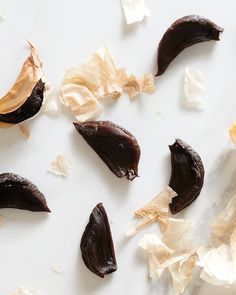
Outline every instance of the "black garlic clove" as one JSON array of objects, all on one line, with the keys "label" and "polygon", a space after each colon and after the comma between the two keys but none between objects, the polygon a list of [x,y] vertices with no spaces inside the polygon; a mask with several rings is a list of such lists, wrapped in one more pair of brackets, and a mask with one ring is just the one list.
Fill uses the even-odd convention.
[{"label": "black garlic clove", "polygon": [[175,214],[179,212],[191,204],[199,195],[201,191],[204,181],[204,167],[201,159],[197,152],[192,149],[192,147],[187,144],[180,139],[176,139],[175,143],[169,147],[171,154],[171,161],[172,171],[170,180],[169,185],[177,194],[177,196],[173,198],[171,204],[169,205],[171,213]]},{"label": "black garlic clove", "polygon": [[89,121],[91,122],[78,123],[74,123],[75,127],[79,133],[91,147],[106,164],[113,173],[119,178],[123,177],[127,177],[127,179],[132,180],[138,176],[138,165],[140,157],[140,149],[137,141],[135,137],[129,132],[123,128],[109,121]]},{"label": "black garlic clove", "polygon": [[100,202],[93,210],[90,216],[89,221],[82,236],[80,246],[83,260],[88,269],[95,274],[102,278],[106,275],[116,271],[117,267],[114,249],[112,237],[110,228],[106,212],[102,204]]},{"label": "black garlic clove", "polygon": [[32,211],[38,211],[51,212],[47,205],[45,197],[43,195],[33,183],[26,179],[20,176],[13,173],[4,173],[0,175],[0,208],[12,208],[25,210]]},{"label": "black garlic clove", "polygon": [[41,108],[43,101],[43,94],[45,86],[45,82],[44,84],[41,79],[40,79],[37,83],[33,89],[31,94],[22,106],[21,106],[16,110],[12,112],[8,113],[0,114],[0,122],[12,124],[17,124],[30,118],[37,114]]},{"label": "black garlic clove", "polygon": [[159,44],[158,49],[158,54],[157,61],[158,71],[156,77],[162,75],[166,70],[171,62],[186,48],[198,43],[212,40],[219,41],[219,34],[223,32],[223,29],[211,21],[205,18],[201,17],[197,15],[190,15],[179,19],[172,24],[167,30],[163,36]]}]

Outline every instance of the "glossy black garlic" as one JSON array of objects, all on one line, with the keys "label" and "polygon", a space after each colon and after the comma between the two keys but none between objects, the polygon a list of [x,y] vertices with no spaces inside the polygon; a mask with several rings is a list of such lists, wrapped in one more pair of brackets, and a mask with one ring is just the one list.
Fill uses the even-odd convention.
[{"label": "glossy black garlic", "polygon": [[41,79],[37,82],[37,83],[33,89],[31,94],[22,106],[21,106],[16,110],[12,112],[3,114],[0,114],[0,122],[12,124],[16,124],[21,122],[32,117],[38,113],[41,108],[43,101],[43,94],[45,86],[45,82],[44,84]]},{"label": "glossy black garlic", "polygon": [[176,139],[175,143],[169,147],[171,154],[171,159],[172,171],[170,180],[169,185],[178,195],[172,199],[171,205],[169,205],[171,213],[175,214],[179,212],[191,204],[199,195],[201,191],[204,181],[204,167],[201,159],[197,152],[192,149],[192,147],[187,144],[180,139]]},{"label": "glossy black garlic", "polygon": [[26,179],[16,174],[12,173],[4,173],[0,175],[0,208],[12,208],[25,210],[32,211],[38,211],[51,212],[47,205],[45,197],[43,195],[33,183]]},{"label": "glossy black garlic", "polygon": [[90,216],[89,221],[86,227],[82,237],[80,246],[83,260],[88,269],[95,274],[102,278],[106,275],[116,271],[117,267],[114,249],[112,237],[108,220],[106,212],[102,204],[100,202],[93,210]]},{"label": "glossy black garlic", "polygon": [[205,18],[201,17],[197,15],[190,15],[179,19],[172,24],[167,30],[163,36],[159,44],[158,51],[157,63],[158,69],[156,76],[162,75],[166,70],[171,62],[186,48],[198,43],[212,40],[219,41],[219,36],[224,30],[211,21]]},{"label": "glossy black garlic", "polygon": [[127,179],[132,180],[138,175],[138,165],[140,157],[140,149],[137,141],[133,135],[129,132],[123,128],[109,121],[89,121],[91,122],[79,123],[73,123],[79,133],[91,147],[106,164],[114,174],[120,178],[123,177],[127,177]]}]

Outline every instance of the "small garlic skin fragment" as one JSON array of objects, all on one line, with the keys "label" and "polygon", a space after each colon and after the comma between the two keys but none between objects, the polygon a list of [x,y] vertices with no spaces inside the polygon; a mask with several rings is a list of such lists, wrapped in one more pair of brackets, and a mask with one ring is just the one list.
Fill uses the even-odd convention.
[{"label": "small garlic skin fragment", "polygon": [[53,268],[51,268],[53,272],[59,275],[63,274],[64,270],[60,267],[55,265],[53,266],[51,267]]},{"label": "small garlic skin fragment", "polygon": [[150,9],[148,9],[146,5],[145,0],[121,0],[121,1],[124,11],[127,24],[129,24],[142,21],[143,20],[145,16],[150,16],[151,12]]},{"label": "small garlic skin fragment", "polygon": [[173,198],[171,204],[169,205],[172,214],[176,214],[194,202],[199,195],[203,186],[204,180],[204,167],[201,159],[199,155],[193,148],[183,141],[179,139],[176,139],[175,143],[169,147],[171,154],[171,161],[172,171],[170,180],[169,185],[177,194],[177,196]]},{"label": "small garlic skin fragment", "polygon": [[167,30],[163,36],[159,44],[158,49],[158,54],[157,61],[158,71],[156,75],[157,76],[164,74],[171,62],[186,48],[198,43],[212,40],[219,41],[219,36],[224,30],[211,21],[207,19],[197,15],[190,15],[181,18],[174,22]]},{"label": "small garlic skin fragment", "polygon": [[236,122],[234,123],[233,123],[229,130],[230,136],[232,141],[236,146]]},{"label": "small garlic skin fragment", "polygon": [[187,109],[200,110],[204,110],[205,106],[203,99],[203,94],[205,91],[205,89],[203,85],[203,79],[202,74],[200,71],[189,69],[188,66],[185,70],[184,83],[184,91],[183,106]]},{"label": "small garlic skin fragment", "polygon": [[43,112],[44,112],[51,115],[58,115],[61,109],[61,103],[59,99],[59,94],[57,89],[52,87],[50,84],[51,83],[46,83],[45,87],[43,105]]},{"label": "small garlic skin fragment", "polygon": [[26,179],[16,174],[12,173],[4,173],[0,175],[0,208],[12,208],[31,211],[38,212],[51,212],[47,205],[45,197],[43,195],[33,183]]},{"label": "small garlic skin fragment", "polygon": [[93,210],[90,216],[89,221],[82,236],[80,246],[83,260],[88,269],[95,274],[102,278],[106,275],[116,271],[117,267],[113,242],[110,227],[107,215],[102,203],[99,203]]},{"label": "small garlic skin fragment", "polygon": [[31,290],[24,288],[26,287],[20,286],[22,287],[18,287],[14,292],[12,295],[40,295],[39,291],[35,290]]},{"label": "small garlic skin fragment", "polygon": [[135,220],[129,223],[128,225],[128,229],[126,235],[129,236],[133,236],[140,230],[146,226],[153,223],[154,222],[158,222],[161,228],[162,232],[163,232],[167,229],[169,218],[169,204],[171,201],[173,197],[177,196],[177,195],[171,188],[167,186],[166,188],[153,199],[141,208],[135,212]]},{"label": "small garlic skin fragment", "polygon": [[0,113],[0,126],[1,128],[1,123],[13,124],[17,124],[26,120],[32,117],[38,113],[41,108],[43,100],[44,84],[41,79],[40,79],[35,86],[31,94],[25,102],[17,109],[15,111],[3,114]]},{"label": "small garlic skin fragment", "polygon": [[30,132],[28,128],[25,124],[18,124],[18,127],[21,132],[25,138],[26,139],[28,139],[30,136]]},{"label": "small garlic skin fragment", "polygon": [[68,171],[71,166],[71,163],[62,155],[58,155],[56,159],[53,161],[52,162],[48,170],[48,172],[50,172],[56,175],[60,176],[64,176],[64,177],[68,176]]},{"label": "small garlic skin fragment", "polygon": [[74,123],[74,125],[79,134],[80,134],[89,145],[98,155],[115,175],[120,178],[125,177],[129,180],[133,180],[134,178],[138,176],[138,165],[140,157],[141,152],[137,141],[135,137],[129,132],[123,128],[109,121],[91,121],[83,123]]}]

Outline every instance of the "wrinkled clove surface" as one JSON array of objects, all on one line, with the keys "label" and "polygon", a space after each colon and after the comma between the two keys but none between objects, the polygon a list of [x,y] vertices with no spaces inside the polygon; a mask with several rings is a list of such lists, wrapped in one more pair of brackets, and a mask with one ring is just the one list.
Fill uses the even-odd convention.
[{"label": "wrinkled clove surface", "polygon": [[172,24],[167,30],[163,36],[159,44],[158,51],[157,63],[158,69],[156,76],[162,75],[166,70],[171,62],[186,48],[198,43],[212,40],[219,41],[219,36],[224,30],[211,21],[205,18],[201,17],[197,15],[190,15],[179,19]]},{"label": "wrinkled clove surface", "polygon": [[169,147],[171,154],[171,162],[172,170],[171,177],[169,185],[178,195],[172,199],[172,202],[169,206],[172,214],[176,214],[191,204],[199,195],[201,191],[204,181],[204,167],[201,159],[197,152],[192,149],[192,147],[187,144],[180,139],[176,139],[175,143]]},{"label": "wrinkled clove surface", "polygon": [[103,279],[104,276],[116,271],[117,267],[114,249],[112,237],[108,220],[106,212],[102,204],[100,202],[93,210],[90,216],[89,222],[86,227],[82,237],[80,246],[83,260],[88,269]]},{"label": "wrinkled clove surface", "polygon": [[2,122],[12,124],[16,124],[21,122],[32,117],[38,113],[41,108],[43,101],[43,95],[45,83],[43,83],[41,79],[40,79],[35,86],[31,94],[28,98],[25,103],[16,110],[12,112],[8,113],[0,114],[0,122]]},{"label": "wrinkled clove surface", "polygon": [[20,176],[13,173],[4,173],[0,175],[0,208],[12,208],[25,210],[32,211],[40,211],[51,212],[47,205],[45,197],[43,195],[33,183],[26,179]]},{"label": "wrinkled clove surface", "polygon": [[79,123],[73,123],[79,133],[98,155],[106,164],[115,175],[120,178],[126,176],[128,180],[133,180],[138,174],[138,165],[140,157],[140,149],[137,141],[133,135],[129,132],[123,128],[109,121],[89,121],[91,122]]}]

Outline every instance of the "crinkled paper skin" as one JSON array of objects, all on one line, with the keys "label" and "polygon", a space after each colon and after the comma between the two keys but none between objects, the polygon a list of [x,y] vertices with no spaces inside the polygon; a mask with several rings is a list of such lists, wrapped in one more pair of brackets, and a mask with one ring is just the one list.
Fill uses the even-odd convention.
[{"label": "crinkled paper skin", "polygon": [[188,67],[185,69],[184,84],[184,91],[183,106],[187,109],[203,110],[205,106],[203,99],[203,95],[205,91],[205,88],[203,84],[203,79],[201,71],[190,69]]},{"label": "crinkled paper skin", "polygon": [[218,248],[212,248],[202,247],[198,249],[199,264],[203,269],[200,276],[203,280],[211,284],[218,286],[232,287],[236,287],[236,263],[235,252],[230,246],[225,244],[221,244]]},{"label": "crinkled paper skin", "polygon": [[165,269],[168,269],[172,278],[173,289],[174,295],[181,295],[192,279],[192,274],[196,264],[196,251],[192,242],[193,234],[193,229],[191,221],[180,220],[176,219],[169,219],[169,224],[167,229],[164,233],[162,240],[155,234],[151,234],[145,235],[143,239],[140,240],[139,245],[143,250],[147,252],[148,256],[149,276],[155,281],[159,279]]},{"label": "crinkled paper skin", "polygon": [[145,0],[121,0],[121,1],[124,11],[127,24],[129,24],[141,21],[143,20],[145,16],[150,16],[151,12],[150,13],[150,9],[148,9],[146,5]]},{"label": "crinkled paper skin", "polygon": [[129,223],[127,232],[127,236],[132,236],[134,235],[140,230],[146,226],[156,221],[158,222],[163,232],[166,230],[169,217],[169,203],[171,203],[172,198],[176,196],[177,194],[168,186],[152,200],[143,207],[135,212],[135,219]]},{"label": "crinkled paper skin", "polygon": [[131,98],[137,95],[138,93],[143,92],[151,94],[155,91],[154,83],[152,75],[145,75],[140,79],[128,74],[125,69],[116,68],[109,48],[105,47],[100,47],[96,53],[92,55],[88,62],[80,66],[71,68],[67,70],[63,79],[61,87],[61,101],[66,107],[70,108],[72,113],[80,123],[97,117],[102,112],[103,108],[99,101],[101,98],[108,97],[115,99],[119,98],[122,94],[124,90],[128,92]]},{"label": "crinkled paper skin", "polygon": [[71,163],[62,155],[58,155],[56,159],[53,161],[52,162],[49,168],[48,167],[48,172],[50,172],[56,175],[60,176],[64,176],[64,177],[68,176],[68,171],[71,166]]},{"label": "crinkled paper skin", "polygon": [[[0,99],[0,114],[6,114],[12,112],[16,110],[26,102],[36,84],[42,77],[42,71],[41,62],[37,53],[36,49],[33,45],[29,43],[30,44],[31,54],[25,61],[22,68],[20,73],[16,81],[12,87],[5,96]],[[4,123],[0,122],[0,127],[10,127],[16,124],[12,124]]]}]

